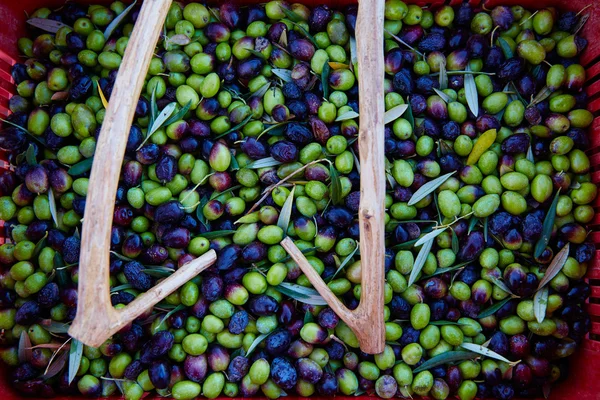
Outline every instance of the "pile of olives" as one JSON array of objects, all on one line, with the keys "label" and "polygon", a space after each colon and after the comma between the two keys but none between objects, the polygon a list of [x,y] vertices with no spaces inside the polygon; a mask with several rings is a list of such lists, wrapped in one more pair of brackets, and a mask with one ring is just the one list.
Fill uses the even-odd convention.
[{"label": "pile of olives", "polygon": [[[484,9],[467,4],[426,9],[397,0],[385,1],[385,105],[395,117],[385,126],[386,200],[385,320],[387,345],[381,355],[361,353],[354,332],[313,292],[309,281],[278,243],[289,235],[332,290],[350,310],[357,307],[361,293],[358,212],[359,207],[358,96],[355,36],[356,5],[340,10],[278,1],[246,6],[172,3],[148,72],[129,135],[118,188],[111,235],[112,304],[119,309],[193,259],[214,248],[218,261],[96,349],[70,339],[66,333],[77,308],[78,259],[89,175],[97,140],[118,70],[141,6],[116,1],[108,5],[82,5],[70,1],[56,11],[44,7],[31,14],[30,35],[17,41],[22,58],[11,69],[16,94],[10,99],[11,114],[1,125],[0,144],[13,168],[0,174],[0,212],[9,240],[0,247],[0,358],[8,365],[11,382],[22,395],[37,397],[77,394],[93,397],[123,394],[126,399],[140,399],[148,392],[183,400],[203,397],[377,395],[384,398],[422,396],[438,399],[541,397],[554,382],[567,378],[567,359],[590,330],[590,319],[582,307],[591,290],[582,278],[596,249],[587,236],[597,189],[591,178],[587,133],[594,116],[586,110],[585,69],[577,62],[588,41],[578,35],[585,15],[548,8],[530,12],[519,6]],[[55,21],[50,32],[43,30],[43,19]]]}]

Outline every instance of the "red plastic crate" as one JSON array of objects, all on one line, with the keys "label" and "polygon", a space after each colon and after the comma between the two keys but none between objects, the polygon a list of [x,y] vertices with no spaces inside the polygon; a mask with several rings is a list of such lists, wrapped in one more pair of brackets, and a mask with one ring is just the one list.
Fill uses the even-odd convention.
[{"label": "red plastic crate", "polygon": [[[591,145],[587,152],[592,164],[592,176],[594,184],[600,183],[600,0],[468,0],[472,4],[483,4],[485,8],[490,9],[497,5],[519,5],[531,9],[553,6],[565,11],[579,11],[589,5],[585,13],[589,13],[590,17],[580,34],[588,39],[588,45],[580,60],[587,72],[585,88],[589,96],[589,109],[595,118],[589,130]],[[596,400],[600,399],[600,249],[588,268],[587,278],[592,288],[591,295],[586,308],[592,319],[591,332],[571,360],[571,371],[567,381],[554,386],[550,395],[550,400]],[[9,115],[8,102],[14,91],[13,81],[10,74],[10,68],[19,57],[17,49],[17,39],[25,34],[26,13],[30,13],[40,7],[59,8],[66,0],[0,0],[0,20],[3,24],[0,28],[0,118]],[[0,366],[0,399],[11,400],[22,398],[8,383],[5,367]],[[593,241],[600,246],[600,197],[593,203],[597,214],[591,225]],[[306,5],[328,4],[336,8],[357,2],[352,0],[297,0]],[[408,3],[434,7],[441,4],[455,5],[464,2],[460,0],[441,1],[403,0]],[[11,166],[5,161],[6,156],[0,150],[0,173]],[[110,4],[111,0],[73,0],[82,3]],[[263,2],[262,0],[232,0],[243,4]],[[0,244],[4,242],[5,235],[0,220]],[[367,396],[354,397],[338,396],[340,400],[368,398]],[[57,397],[58,400],[67,400],[74,397]],[[221,4],[219,0],[213,0],[208,3]]]}]

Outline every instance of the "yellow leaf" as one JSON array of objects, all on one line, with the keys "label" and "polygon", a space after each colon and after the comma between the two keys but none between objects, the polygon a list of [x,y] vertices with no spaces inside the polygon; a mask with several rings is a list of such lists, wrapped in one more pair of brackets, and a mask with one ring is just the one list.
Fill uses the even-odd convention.
[{"label": "yellow leaf", "polygon": [[108,107],[108,101],[107,101],[103,92],[100,86],[99,82],[97,82],[97,87],[99,95],[101,99],[103,105],[106,110]]},{"label": "yellow leaf", "polygon": [[335,70],[342,69],[349,69],[349,65],[343,63],[335,62],[328,62],[329,65],[331,69]]},{"label": "yellow leaf", "polygon": [[478,162],[479,159],[484,152],[489,149],[491,145],[495,142],[497,135],[496,129],[490,129],[482,134],[477,140],[467,160],[467,165],[472,165]]}]

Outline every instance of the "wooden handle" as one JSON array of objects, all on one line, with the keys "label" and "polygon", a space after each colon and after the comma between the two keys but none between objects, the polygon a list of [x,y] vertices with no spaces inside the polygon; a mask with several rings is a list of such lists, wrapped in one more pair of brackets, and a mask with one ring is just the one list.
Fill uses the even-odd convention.
[{"label": "wooden handle", "polygon": [[361,268],[361,299],[358,307],[351,311],[334,295],[292,240],[286,237],[281,244],[300,267],[311,283],[336,313],[354,332],[358,339],[362,351],[373,354],[383,352],[385,344],[385,324],[383,312],[384,302],[384,264],[385,260],[384,223],[385,180],[384,149],[384,63],[383,44],[384,0],[360,0],[355,34],[357,42],[360,123],[359,128],[359,152],[361,171],[360,183],[361,187],[359,217]]},{"label": "wooden handle", "polygon": [[139,297],[125,308],[118,311],[112,307],[110,297],[109,255],[111,230],[116,192],[130,127],[148,68],[165,19],[173,0],[145,0],[125,52],[114,87],[99,137],[90,176],[82,235],[80,256],[77,313],[69,332],[71,336],[90,346],[97,347],[124,326],[213,263],[217,259],[214,250],[183,266],[170,277]]}]

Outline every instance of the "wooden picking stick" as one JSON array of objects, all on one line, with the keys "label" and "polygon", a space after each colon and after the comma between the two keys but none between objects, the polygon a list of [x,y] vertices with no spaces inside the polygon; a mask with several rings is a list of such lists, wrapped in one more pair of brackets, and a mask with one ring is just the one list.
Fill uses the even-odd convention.
[{"label": "wooden picking stick", "polygon": [[165,18],[173,0],[145,0],[125,52],[114,87],[98,141],[90,177],[81,242],[78,292],[79,302],[75,319],[69,331],[71,336],[90,346],[97,347],[137,317],[216,261],[214,249],[181,267],[172,275],[142,295],[123,309],[117,310],[111,305],[110,292],[109,260],[110,238],[116,192],[130,127],[148,68]]},{"label": "wooden picking stick", "polygon": [[357,43],[360,123],[359,132],[359,145],[361,172],[360,184],[361,188],[359,216],[361,268],[361,297],[359,306],[354,310],[350,310],[331,292],[318,273],[308,262],[303,254],[288,236],[280,243],[302,270],[310,282],[335,312],[355,333],[362,351],[373,354],[381,353],[385,347],[384,296],[384,261],[385,254],[384,231],[385,168],[384,161],[384,67],[383,44],[384,0],[360,0],[356,27],[355,31]]}]

